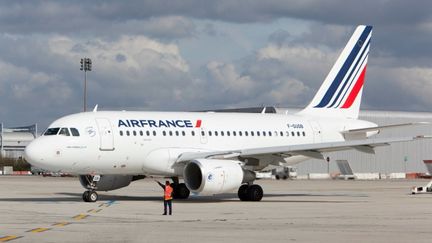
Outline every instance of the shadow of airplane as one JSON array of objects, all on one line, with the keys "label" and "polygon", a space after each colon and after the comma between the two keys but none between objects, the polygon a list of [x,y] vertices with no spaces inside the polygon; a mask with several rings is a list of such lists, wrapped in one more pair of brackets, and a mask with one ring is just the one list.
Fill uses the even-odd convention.
[{"label": "shadow of airplane", "polygon": [[[354,201],[350,200],[305,200],[304,197],[310,198],[331,197],[350,199],[355,198],[366,198],[366,195],[354,194],[328,194],[287,193],[283,194],[265,194],[263,200],[258,203],[300,203],[298,202],[307,203],[345,203],[366,202],[357,200]],[[63,195],[61,196],[47,197],[15,198],[0,198],[0,202],[82,202],[82,194],[76,193],[56,193],[56,195]],[[250,203],[254,202],[245,202],[238,200],[237,193],[231,193],[227,194],[220,194],[213,196],[191,196],[187,199],[175,200],[175,203],[218,203],[229,202]],[[114,195],[109,195],[99,194],[99,198],[98,201],[106,201],[110,200],[119,201],[153,201],[158,202],[162,201],[162,196],[136,196]],[[269,200],[268,198],[285,198],[283,199],[273,199]],[[292,198],[292,200],[287,200],[287,198]]]}]

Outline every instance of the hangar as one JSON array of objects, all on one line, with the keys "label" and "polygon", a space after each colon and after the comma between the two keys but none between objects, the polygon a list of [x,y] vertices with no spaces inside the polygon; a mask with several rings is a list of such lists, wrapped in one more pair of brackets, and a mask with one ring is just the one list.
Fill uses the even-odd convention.
[{"label": "hangar", "polygon": [[15,158],[16,159],[23,158],[24,154],[24,150],[27,145],[33,140],[37,137],[37,124],[21,127],[4,128],[3,123],[0,123],[0,149],[1,157]]}]

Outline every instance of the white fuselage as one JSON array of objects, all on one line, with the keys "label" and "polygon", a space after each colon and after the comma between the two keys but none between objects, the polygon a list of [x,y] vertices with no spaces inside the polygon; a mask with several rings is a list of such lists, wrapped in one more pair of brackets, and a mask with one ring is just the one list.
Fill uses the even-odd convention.
[{"label": "white fuselage", "polygon": [[[26,157],[33,165],[52,171],[58,171],[76,174],[137,174],[175,176],[182,176],[182,171],[176,162],[179,155],[189,152],[194,153],[245,149],[304,144],[345,141],[340,131],[376,126],[372,123],[354,119],[342,119],[280,114],[215,113],[193,112],[128,112],[102,111],[73,114],[59,119],[52,123],[48,128],[67,128],[69,134],[58,135],[44,135],[34,140],[26,149]],[[297,163],[309,158],[302,156],[294,156],[284,160],[288,163]],[[78,130],[79,136],[72,136],[71,128]],[[262,169],[259,164],[254,169]]]}]

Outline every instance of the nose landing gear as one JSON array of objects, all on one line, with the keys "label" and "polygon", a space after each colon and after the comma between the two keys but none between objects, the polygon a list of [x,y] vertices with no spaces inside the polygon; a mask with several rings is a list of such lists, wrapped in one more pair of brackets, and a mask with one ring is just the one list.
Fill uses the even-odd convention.
[{"label": "nose landing gear", "polygon": [[101,181],[100,180],[100,175],[93,175],[95,176],[90,175],[86,175],[85,178],[86,179],[88,183],[86,183],[87,187],[88,190],[83,193],[82,197],[84,202],[96,202],[98,198],[98,195],[96,191],[95,191],[97,188],[97,182]]},{"label": "nose landing gear", "polygon": [[83,193],[82,197],[85,202],[96,202],[98,198],[98,193],[97,195],[96,191],[92,190],[88,190]]}]

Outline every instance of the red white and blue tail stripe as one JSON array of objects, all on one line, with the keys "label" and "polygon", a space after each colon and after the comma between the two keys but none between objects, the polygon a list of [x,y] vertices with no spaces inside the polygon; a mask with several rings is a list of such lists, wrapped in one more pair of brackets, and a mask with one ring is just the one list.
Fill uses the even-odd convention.
[{"label": "red white and blue tail stripe", "polygon": [[362,91],[365,78],[366,69],[372,31],[372,26],[363,26],[358,26],[326,78],[310,104],[301,113],[329,116],[352,118],[358,118]]}]

